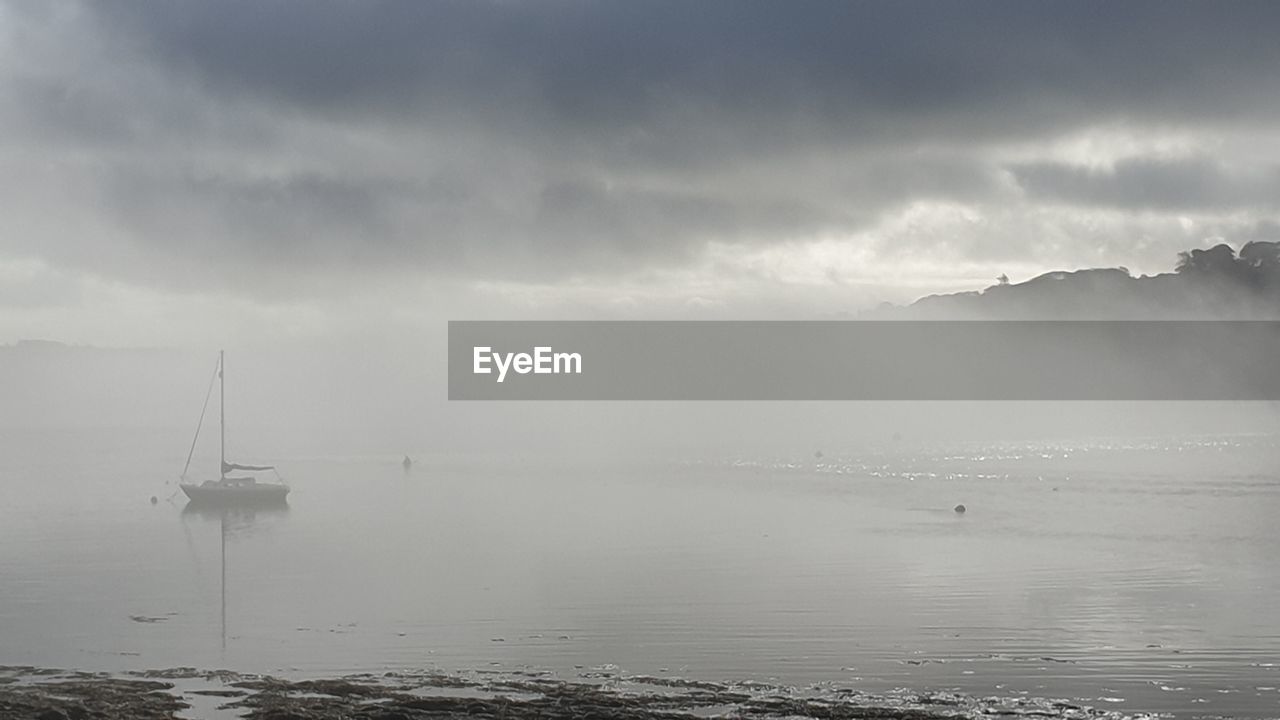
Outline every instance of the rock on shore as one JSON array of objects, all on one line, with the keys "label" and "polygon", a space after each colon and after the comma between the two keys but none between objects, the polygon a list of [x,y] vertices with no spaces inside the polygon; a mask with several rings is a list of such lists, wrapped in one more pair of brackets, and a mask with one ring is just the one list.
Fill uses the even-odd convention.
[{"label": "rock on shore", "polygon": [[753,719],[810,718],[825,720],[934,720],[988,716],[1054,718],[1073,720],[1117,719],[1125,716],[1065,702],[1019,698],[971,698],[949,693],[872,695],[845,688],[788,688],[752,683],[733,685],[663,677],[625,676],[609,671],[583,674],[578,681],[565,681],[540,672],[445,674],[424,672],[356,675],[333,679],[286,680],[273,677],[183,668],[112,675],[22,667],[0,667],[0,720],[105,720],[126,719],[151,720],[201,717],[203,712],[254,720],[400,720],[459,717],[546,720],[694,720],[717,717]]}]

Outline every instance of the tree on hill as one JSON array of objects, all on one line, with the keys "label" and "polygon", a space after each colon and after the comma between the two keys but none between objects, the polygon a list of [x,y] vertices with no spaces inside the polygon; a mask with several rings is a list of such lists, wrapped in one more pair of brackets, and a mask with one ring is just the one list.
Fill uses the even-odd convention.
[{"label": "tree on hill", "polygon": [[1175,272],[1187,274],[1194,273],[1219,274],[1226,275],[1235,272],[1237,265],[1237,257],[1234,249],[1225,244],[1219,244],[1206,250],[1196,249],[1180,252],[1178,256],[1178,262],[1175,268]]},{"label": "tree on hill", "polygon": [[1254,267],[1269,271],[1273,273],[1280,272],[1280,242],[1252,241],[1243,246],[1239,253],[1239,259]]},{"label": "tree on hill", "polygon": [[1280,287],[1280,243],[1267,241],[1253,241],[1243,246],[1238,254],[1228,245],[1220,244],[1207,250],[1192,250],[1180,253],[1176,273],[1204,281],[1233,284],[1262,291]]}]

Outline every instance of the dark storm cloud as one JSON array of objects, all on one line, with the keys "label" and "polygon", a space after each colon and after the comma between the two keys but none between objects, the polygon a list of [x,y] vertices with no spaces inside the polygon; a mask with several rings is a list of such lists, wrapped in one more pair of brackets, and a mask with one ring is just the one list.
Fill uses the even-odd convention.
[{"label": "dark storm cloud", "polygon": [[1280,10],[1272,3],[960,3],[807,3],[802,9],[785,3],[745,2],[438,2],[311,3],[239,0],[224,3],[100,4],[106,27],[132,32],[160,62],[190,72],[231,95],[247,92],[317,110],[347,113],[395,111],[462,116],[521,127],[542,123],[612,135],[631,127],[656,127],[688,102],[727,124],[787,131],[784,121],[797,120],[795,130],[858,133],[844,123],[904,121],[936,127],[950,119],[982,117],[1004,130],[1013,123],[1045,124],[1103,113],[1192,117],[1219,113],[1223,104],[1273,108],[1274,69],[1280,58],[1271,30],[1280,19]]},{"label": "dark storm cloud", "polygon": [[[547,278],[688,263],[709,241],[749,247],[855,233],[920,200],[998,206],[1016,201],[1170,210],[1256,207],[1275,184],[1210,158],[1123,161],[1101,174],[1043,158],[1009,163],[1001,147],[1041,147],[1064,134],[1115,122],[1134,129],[1272,131],[1280,100],[1279,6],[1271,3],[1074,3],[412,2],[181,1],[165,2],[18,4],[6,7],[0,114],[11,199],[9,251],[160,283],[193,272],[215,283],[311,272],[431,270],[462,277]],[[1008,247],[1010,238],[992,236],[983,247]]]}]

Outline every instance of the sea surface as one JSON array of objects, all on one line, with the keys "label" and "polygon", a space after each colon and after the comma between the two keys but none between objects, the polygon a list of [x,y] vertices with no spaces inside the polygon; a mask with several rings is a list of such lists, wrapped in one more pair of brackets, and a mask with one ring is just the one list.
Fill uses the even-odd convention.
[{"label": "sea surface", "polygon": [[185,666],[307,676],[404,669],[550,671],[567,678],[613,673],[797,685],[840,684],[876,692],[900,688],[1062,698],[1109,709],[1203,716],[1278,717],[1280,710],[1280,442],[1274,435],[919,446],[904,441],[854,453],[798,451],[791,457],[748,456],[618,463],[452,459],[423,454],[406,474],[398,456],[300,455],[277,459],[293,489],[288,510],[222,513],[186,510],[175,481],[186,451],[166,434],[120,431],[10,431],[0,437],[0,663],[110,671]]}]

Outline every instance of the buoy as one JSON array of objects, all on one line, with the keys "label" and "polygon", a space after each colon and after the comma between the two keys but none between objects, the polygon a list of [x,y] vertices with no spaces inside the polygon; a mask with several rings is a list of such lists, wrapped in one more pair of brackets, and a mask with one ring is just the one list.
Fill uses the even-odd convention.
[{"label": "buoy", "polygon": [[957,504],[954,509],[955,513],[962,514],[966,512],[966,507],[962,504]]},{"label": "buoy", "polygon": [[150,497],[150,503],[155,506],[158,502],[158,498],[154,495]]}]

